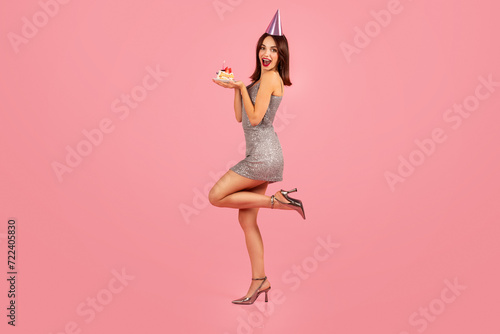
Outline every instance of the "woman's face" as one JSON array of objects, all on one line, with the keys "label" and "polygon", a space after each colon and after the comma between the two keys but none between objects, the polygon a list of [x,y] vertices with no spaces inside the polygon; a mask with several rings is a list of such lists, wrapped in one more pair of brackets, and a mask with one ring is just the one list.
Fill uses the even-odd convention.
[{"label": "woman's face", "polygon": [[262,45],[260,46],[259,57],[261,64],[261,69],[264,71],[275,70],[278,62],[278,50],[276,44],[274,40],[271,36],[267,36],[264,40]]}]

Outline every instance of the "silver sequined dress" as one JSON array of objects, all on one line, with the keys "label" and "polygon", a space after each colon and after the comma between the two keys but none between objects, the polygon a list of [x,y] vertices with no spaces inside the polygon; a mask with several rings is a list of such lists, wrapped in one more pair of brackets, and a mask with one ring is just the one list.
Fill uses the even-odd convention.
[{"label": "silver sequined dress", "polygon": [[[242,126],[244,131],[246,143],[246,157],[229,169],[243,176],[251,179],[268,181],[271,183],[282,180],[284,164],[281,145],[273,126],[273,122],[278,108],[283,97],[271,95],[271,99],[267,110],[263,118],[259,124],[255,126],[251,125],[242,102]],[[255,106],[255,101],[260,81],[256,84],[246,86],[252,102]]]}]

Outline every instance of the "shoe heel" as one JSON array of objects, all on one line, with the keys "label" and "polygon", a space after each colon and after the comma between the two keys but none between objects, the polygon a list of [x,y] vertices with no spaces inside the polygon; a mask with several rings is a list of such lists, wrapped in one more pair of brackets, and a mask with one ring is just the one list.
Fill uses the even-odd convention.
[{"label": "shoe heel", "polygon": [[276,198],[274,198],[283,204],[284,204],[291,207],[295,210],[301,215],[304,220],[306,219],[305,216],[304,208],[301,200],[294,198],[288,196],[288,193],[295,192],[297,191],[297,187],[293,189],[289,191],[287,191],[281,190],[281,193],[283,196],[289,203],[284,203],[280,201]]},{"label": "shoe heel", "polygon": [[282,190],[281,191],[283,195],[285,195],[289,193],[296,192],[297,192],[297,188],[295,188],[293,189],[288,191]]},{"label": "shoe heel", "polygon": [[270,287],[264,290],[259,290],[267,279],[267,275],[266,277],[260,278],[252,278],[252,280],[262,280],[262,282],[252,295],[249,297],[243,297],[239,299],[231,301],[235,304],[246,305],[250,305],[254,303],[256,299],[260,296],[260,294],[264,292],[265,294],[265,300],[267,303],[268,299],[267,292],[269,291]]}]

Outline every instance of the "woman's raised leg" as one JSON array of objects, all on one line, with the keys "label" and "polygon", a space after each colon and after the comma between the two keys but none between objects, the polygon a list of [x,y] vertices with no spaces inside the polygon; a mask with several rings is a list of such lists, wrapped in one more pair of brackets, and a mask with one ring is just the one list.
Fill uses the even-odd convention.
[{"label": "woman's raised leg", "polygon": [[[212,205],[219,207],[237,208],[241,209],[254,208],[271,208],[271,197],[259,192],[248,191],[264,183],[268,184],[267,181],[249,179],[238,174],[231,170],[230,170],[222,176],[212,188],[208,195],[209,200]],[[278,209],[291,209],[275,200],[273,208]],[[275,195],[283,202],[288,202],[278,191]]]}]

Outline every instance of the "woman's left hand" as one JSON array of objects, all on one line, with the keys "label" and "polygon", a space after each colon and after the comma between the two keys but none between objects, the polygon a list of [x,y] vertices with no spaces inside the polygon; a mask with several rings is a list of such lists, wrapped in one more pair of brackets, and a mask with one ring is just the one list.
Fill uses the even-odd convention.
[{"label": "woman's left hand", "polygon": [[236,88],[241,89],[244,85],[242,81],[234,81],[232,80],[228,82],[223,82],[218,80],[212,79],[216,84],[225,88]]}]

